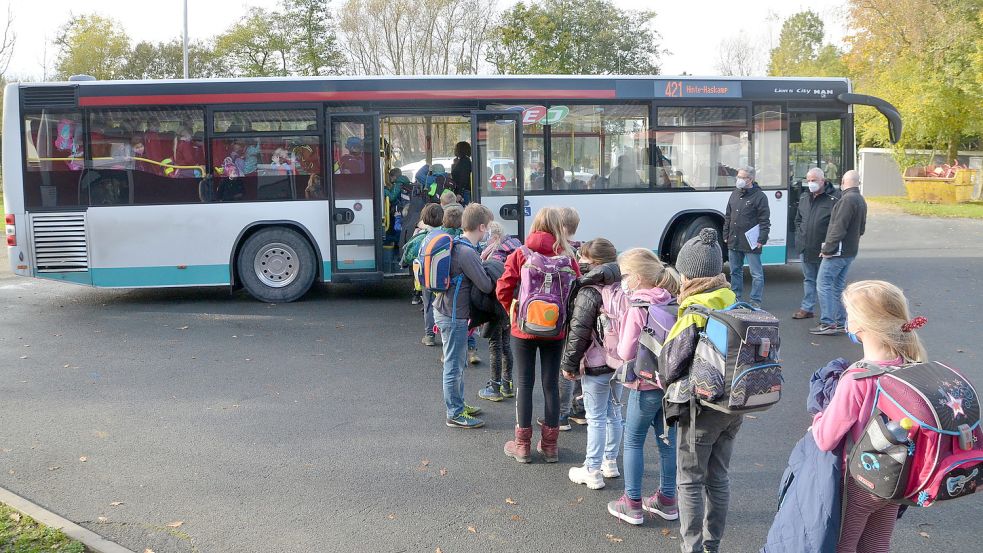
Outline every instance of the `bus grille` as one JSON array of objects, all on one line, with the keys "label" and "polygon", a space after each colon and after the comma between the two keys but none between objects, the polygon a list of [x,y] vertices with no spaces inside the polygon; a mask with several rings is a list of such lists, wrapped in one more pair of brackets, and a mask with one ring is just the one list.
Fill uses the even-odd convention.
[{"label": "bus grille", "polygon": [[78,86],[32,86],[21,88],[21,94],[22,100],[24,108],[47,108],[68,107],[73,108],[78,106]]},{"label": "bus grille", "polygon": [[63,272],[80,272],[88,270],[88,258],[85,213],[52,213],[48,214],[32,214],[31,223],[35,263],[38,273]]}]

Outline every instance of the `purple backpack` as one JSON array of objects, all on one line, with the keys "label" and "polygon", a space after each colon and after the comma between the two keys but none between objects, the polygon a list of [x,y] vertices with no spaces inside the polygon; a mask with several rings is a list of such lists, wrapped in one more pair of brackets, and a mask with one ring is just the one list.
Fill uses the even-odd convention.
[{"label": "purple backpack", "polygon": [[576,274],[572,258],[566,255],[546,256],[522,246],[525,261],[520,270],[520,287],[513,320],[521,332],[532,336],[543,337],[557,337],[562,333],[567,319],[566,307]]}]

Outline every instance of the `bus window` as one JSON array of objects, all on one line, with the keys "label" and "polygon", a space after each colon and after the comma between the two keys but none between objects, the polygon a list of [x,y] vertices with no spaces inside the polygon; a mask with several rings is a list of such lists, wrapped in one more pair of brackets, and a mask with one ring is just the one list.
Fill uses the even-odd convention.
[{"label": "bus window", "polygon": [[209,200],[222,202],[309,199],[322,200],[327,198],[323,185],[321,170],[321,148],[319,138],[314,136],[268,137],[259,136],[216,139],[212,140],[213,189]]},{"label": "bus window", "polygon": [[733,186],[733,178],[741,167],[748,165],[749,147],[748,134],[747,130],[721,131],[706,131],[682,130],[680,131],[657,131],[656,136],[657,147],[670,162],[668,171],[672,189],[693,190],[713,190],[727,188]]},{"label": "bus window", "polygon": [[754,166],[756,170],[756,178],[760,186],[765,189],[786,189],[786,183],[783,173],[784,165],[783,148],[786,138],[785,121],[783,117],[781,105],[757,105],[754,109]]},{"label": "bus window", "polygon": [[27,208],[48,208],[86,205],[87,201],[80,196],[81,177],[84,166],[85,137],[83,130],[81,113],[61,110],[44,110],[25,115],[24,124],[25,148],[24,201]]},{"label": "bus window", "polygon": [[316,109],[291,109],[289,110],[258,110],[218,111],[213,114],[213,128],[216,133],[285,132],[293,132],[318,131]]},{"label": "bus window", "polygon": [[[569,115],[551,126],[551,157],[555,172],[552,179],[553,190],[630,189],[649,188],[648,153],[648,107],[641,105],[569,105]],[[560,179],[558,169],[564,172]]]}]

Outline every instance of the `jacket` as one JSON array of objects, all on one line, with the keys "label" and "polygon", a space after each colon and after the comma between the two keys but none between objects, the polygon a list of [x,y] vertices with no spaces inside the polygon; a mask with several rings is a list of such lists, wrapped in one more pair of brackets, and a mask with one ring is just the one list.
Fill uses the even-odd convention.
[{"label": "jacket", "polygon": [[[648,318],[648,308],[628,307],[621,323],[618,347],[618,354],[621,359],[628,361],[635,359],[638,348],[638,341],[643,328]],[[628,300],[632,303],[642,302],[656,306],[670,305],[674,300],[673,296],[667,291],[661,288],[646,289],[636,290]],[[666,311],[661,309],[655,312],[654,319],[661,328],[655,328],[656,338],[664,342],[675,322],[676,318]],[[633,382],[624,384],[625,387],[645,391],[659,388],[639,379]]]},{"label": "jacket", "polygon": [[754,182],[750,188],[736,189],[731,193],[727,204],[723,229],[726,243],[729,249],[747,252],[755,251],[755,245],[748,243],[745,233],[756,225],[760,225],[759,242],[764,245],[768,242],[770,227],[770,210],[766,194]]},{"label": "jacket", "polygon": [[[469,323],[469,328],[475,328],[483,324],[503,322],[507,324],[508,316],[493,293],[487,293],[476,287],[472,287],[470,293],[471,313]],[[482,262],[483,268],[492,282],[497,282],[504,272],[504,264],[498,260],[490,259]]]},{"label": "jacket", "polygon": [[[507,313],[512,313],[511,306],[518,293],[521,269],[527,259],[521,248],[511,253],[506,260],[504,273],[496,285],[496,296]],[[556,241],[555,237],[547,232],[539,231],[534,231],[526,238],[525,246],[535,252],[548,256],[556,256],[554,249]],[[565,339],[565,331],[554,337],[548,337],[532,336],[522,332],[518,329],[518,325],[512,324],[511,335],[519,339],[561,340]],[[574,261],[573,267],[576,274],[580,276],[579,265]]]},{"label": "jacket", "polygon": [[815,196],[806,190],[800,198],[794,220],[795,230],[795,251],[803,256],[806,262],[820,263],[820,252],[821,244],[825,239],[832,211],[840,196],[840,192],[827,181],[824,188]]},{"label": "jacket", "polygon": [[488,276],[482,264],[476,247],[462,237],[455,239],[451,252],[451,264],[450,269],[451,285],[449,290],[437,293],[434,304],[434,309],[443,315],[456,319],[470,319],[471,289],[475,287],[486,293],[491,293],[495,288],[495,282]]},{"label": "jacket", "polygon": [[857,186],[841,191],[841,197],[832,210],[829,225],[822,248],[822,253],[828,255],[838,255],[842,257],[854,257],[858,254],[860,237],[864,234],[867,210],[867,205]]},{"label": "jacket", "polygon": [[[614,270],[595,269],[578,279],[575,283],[568,309],[568,332],[561,359],[561,370],[571,374],[580,374],[582,367],[584,375],[597,376],[614,372],[617,367],[612,367],[605,364],[589,364],[587,359],[596,357],[586,355],[595,348],[603,349],[602,338],[599,334],[598,321],[603,305],[602,288],[616,286],[620,288],[620,273],[617,269],[617,265],[612,263]],[[617,278],[604,278],[613,276]]]}]

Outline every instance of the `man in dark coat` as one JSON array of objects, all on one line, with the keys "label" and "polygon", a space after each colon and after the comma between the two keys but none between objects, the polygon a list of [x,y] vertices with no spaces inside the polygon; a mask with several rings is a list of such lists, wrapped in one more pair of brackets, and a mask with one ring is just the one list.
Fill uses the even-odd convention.
[{"label": "man in dark coat", "polygon": [[825,239],[832,211],[836,201],[840,198],[840,194],[831,183],[825,180],[824,172],[819,167],[808,170],[804,184],[808,187],[808,193],[804,193],[800,198],[794,221],[795,225],[795,248],[800,257],[804,281],[804,295],[799,310],[792,315],[794,319],[813,318],[817,300],[816,281],[821,262],[820,253],[822,243]]},{"label": "man in dark coat", "polygon": [[[754,179],[754,169],[749,167],[738,171],[736,178],[736,189],[732,192],[727,205],[723,230],[728,249],[731,275],[731,288],[740,302],[743,295],[743,267],[746,258],[752,277],[752,283],[750,297],[752,304],[759,305],[762,300],[764,284],[764,276],[761,255],[764,246],[768,241],[770,226],[770,211],[767,198]],[[750,244],[749,237],[755,242]]]}]

